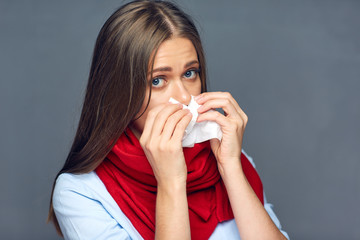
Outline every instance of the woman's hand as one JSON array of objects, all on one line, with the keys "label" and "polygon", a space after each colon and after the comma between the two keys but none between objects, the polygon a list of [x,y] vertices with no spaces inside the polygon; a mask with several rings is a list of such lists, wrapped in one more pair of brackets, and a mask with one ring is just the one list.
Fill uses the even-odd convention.
[{"label": "woman's hand", "polygon": [[187,169],[185,161],[181,142],[186,128],[192,117],[191,113],[186,109],[183,110],[181,104],[175,104],[167,103],[158,106],[149,111],[144,127],[143,132],[139,140],[142,147],[153,170],[154,174],[159,186],[162,186],[166,188],[186,184],[187,174]]},{"label": "woman's hand", "polygon": [[[221,142],[217,139],[211,139],[210,141],[212,150],[217,160],[220,173],[223,174],[225,168],[228,169],[241,165],[240,159],[243,136],[248,119],[247,115],[244,113],[230,93],[226,92],[205,92],[195,98],[198,104],[203,105],[198,109],[199,115],[197,121],[199,122],[208,120],[217,122],[220,126],[223,134]],[[220,108],[224,111],[225,115],[223,115],[217,111],[209,111],[207,110]]]},{"label": "woman's hand", "polygon": [[158,184],[156,199],[156,210],[155,239],[167,239],[171,238],[182,239],[190,239],[190,229],[188,205],[186,191],[187,169],[182,146],[182,139],[186,128],[192,117],[191,113],[187,109],[183,110],[181,104],[174,104],[167,103],[158,106],[150,110],[147,115],[143,131],[139,140],[142,147],[152,168]]}]

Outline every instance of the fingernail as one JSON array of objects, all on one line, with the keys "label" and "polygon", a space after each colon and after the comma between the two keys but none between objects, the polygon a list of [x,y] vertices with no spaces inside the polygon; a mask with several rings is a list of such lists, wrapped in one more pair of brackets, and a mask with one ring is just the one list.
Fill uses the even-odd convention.
[{"label": "fingernail", "polygon": [[195,102],[196,101],[198,100],[203,96],[201,94],[199,95],[194,97]]}]

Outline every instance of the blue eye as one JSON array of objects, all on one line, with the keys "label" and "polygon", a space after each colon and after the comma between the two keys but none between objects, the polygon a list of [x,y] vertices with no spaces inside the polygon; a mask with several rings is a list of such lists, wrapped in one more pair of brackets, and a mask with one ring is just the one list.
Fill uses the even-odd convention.
[{"label": "blue eye", "polygon": [[164,79],[157,77],[158,78],[154,78],[152,81],[152,86],[155,87],[161,87],[164,83]]},{"label": "blue eye", "polygon": [[196,70],[188,70],[190,71],[186,71],[184,75],[185,78],[187,78],[191,79],[196,77],[196,74],[199,72]]}]

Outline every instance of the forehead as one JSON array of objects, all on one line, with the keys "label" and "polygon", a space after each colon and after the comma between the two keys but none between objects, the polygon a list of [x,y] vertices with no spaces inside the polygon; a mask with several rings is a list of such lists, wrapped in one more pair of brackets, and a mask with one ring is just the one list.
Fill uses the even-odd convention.
[{"label": "forehead", "polygon": [[193,60],[197,60],[197,53],[195,48],[193,44],[189,39],[185,38],[181,38],[177,37],[178,38],[172,38],[163,42],[159,47],[154,60],[154,68],[158,67],[185,63]]}]

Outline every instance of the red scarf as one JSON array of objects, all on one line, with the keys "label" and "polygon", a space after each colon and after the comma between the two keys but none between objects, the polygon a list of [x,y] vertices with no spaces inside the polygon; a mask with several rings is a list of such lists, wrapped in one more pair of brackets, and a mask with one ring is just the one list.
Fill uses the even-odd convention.
[{"label": "red scarf", "polygon": [[[124,213],[130,220],[133,225],[144,239],[154,239],[155,229],[155,211],[157,184],[152,169],[138,140],[130,129],[126,129],[126,134],[122,134],[107,157],[99,166],[95,171],[106,187],[108,191]],[[234,218],[225,187],[217,168],[217,163],[210,147],[209,141],[197,144],[191,148],[183,148],[188,173],[187,180],[187,196],[188,200],[191,235],[191,239],[208,239],[211,235],[218,223],[227,220]],[[261,181],[256,171],[242,152],[241,157],[242,167],[248,181],[263,204],[263,191]]]}]

